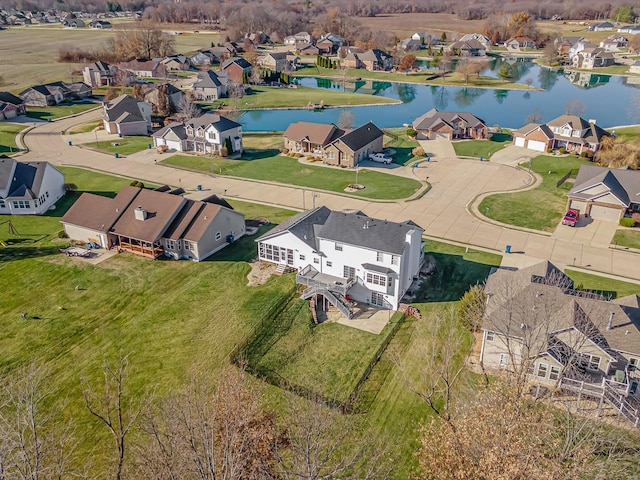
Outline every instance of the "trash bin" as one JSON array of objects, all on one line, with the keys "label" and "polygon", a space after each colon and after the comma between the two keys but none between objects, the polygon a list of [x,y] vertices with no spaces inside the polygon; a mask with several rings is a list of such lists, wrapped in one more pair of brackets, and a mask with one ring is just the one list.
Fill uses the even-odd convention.
[{"label": "trash bin", "polygon": [[196,189],[198,190],[196,191],[201,191],[202,189],[202,185],[197,185]]},{"label": "trash bin", "polygon": [[119,153],[114,153],[114,156],[117,160],[119,157]]},{"label": "trash bin", "polygon": [[427,154],[426,157],[426,162],[430,162],[430,155]]},{"label": "trash bin", "polygon": [[121,138],[123,137],[122,133],[118,133],[118,137]]},{"label": "trash bin", "polygon": [[509,253],[507,254],[511,253],[511,245],[506,245],[505,252],[505,253]]},{"label": "trash bin", "polygon": [[419,164],[418,162],[414,162],[413,168],[418,168]]},{"label": "trash bin", "polygon": [[483,157],[479,157],[479,161],[482,162],[483,161]]},{"label": "trash bin", "polygon": [[68,145],[71,146],[72,146],[72,141],[68,141]]},{"label": "trash bin", "polygon": [[147,147],[149,149],[153,148],[152,147],[152,144],[148,144]]}]

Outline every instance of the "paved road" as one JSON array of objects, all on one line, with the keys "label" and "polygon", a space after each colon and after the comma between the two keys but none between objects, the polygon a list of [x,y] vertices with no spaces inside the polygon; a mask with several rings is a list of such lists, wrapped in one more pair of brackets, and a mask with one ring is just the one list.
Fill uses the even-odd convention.
[{"label": "paved road", "polygon": [[[424,197],[414,201],[380,202],[344,196],[329,192],[300,188],[267,182],[258,182],[185,171],[154,163],[162,157],[150,149],[119,160],[110,155],[67,144],[85,137],[60,134],[74,125],[94,120],[100,115],[95,111],[53,122],[40,124],[26,134],[24,140],[30,151],[22,157],[26,160],[46,160],[58,165],[80,166],[156,183],[183,186],[193,198],[203,197],[211,193],[224,194],[228,197],[298,209],[309,208],[316,204],[339,210],[352,209],[362,210],[369,215],[394,221],[413,220],[425,228],[427,235],[503,252],[507,244],[511,246],[511,254],[504,257],[503,264],[514,266],[528,265],[539,259],[548,259],[561,266],[574,266],[640,280],[640,258],[637,254],[608,248],[600,242],[590,244],[592,236],[575,236],[571,238],[518,230],[486,221],[473,206],[475,199],[482,193],[521,189],[531,185],[534,179],[526,172],[510,166],[507,158],[500,162],[483,162],[444,157],[442,153],[429,163],[422,163],[419,168],[391,169],[389,173],[412,177],[432,183],[432,188]],[[196,191],[196,185],[202,185],[203,191]],[[92,133],[85,141],[91,141]]]}]

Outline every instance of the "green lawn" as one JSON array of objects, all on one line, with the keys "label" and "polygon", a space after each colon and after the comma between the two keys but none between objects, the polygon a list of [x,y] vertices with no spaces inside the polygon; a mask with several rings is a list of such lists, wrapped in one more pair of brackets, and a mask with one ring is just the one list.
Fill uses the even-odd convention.
[{"label": "green lawn", "polygon": [[471,140],[455,141],[452,144],[457,156],[478,157],[489,159],[496,152],[502,149],[511,142],[512,138],[510,134],[505,133],[493,134],[489,140]]},{"label": "green lawn", "polygon": [[640,249],[640,228],[635,230],[617,230],[613,238],[612,243],[618,246],[625,247]]},{"label": "green lawn", "polygon": [[390,156],[395,164],[405,165],[422,158],[413,155],[412,150],[420,145],[418,141],[410,139],[407,135],[405,128],[397,128],[395,129],[385,129],[385,132],[390,132],[396,135],[397,138],[386,135],[384,139],[384,146],[387,147],[392,148],[397,152]]},{"label": "green lawn", "polygon": [[[243,178],[281,182],[302,187],[315,188],[338,192],[343,192],[348,185],[355,182],[356,172],[339,169],[308,165],[303,165],[293,158],[277,155],[277,151],[264,150],[246,153],[243,159],[238,160],[180,155],[176,155],[163,159],[161,163],[172,166],[225,175],[231,175]],[[365,188],[351,195],[377,199],[396,199],[405,198],[413,194],[420,187],[420,183],[415,180],[391,175],[365,169],[360,169],[358,176],[358,183],[365,185]]]},{"label": "green lawn", "polygon": [[615,128],[615,133],[616,137],[626,142],[631,142],[636,141],[640,139],[640,126],[633,126],[629,127]]},{"label": "green lawn", "polygon": [[259,86],[252,86],[251,91],[239,99],[225,98],[211,105],[217,106],[222,103],[244,110],[271,108],[305,108],[311,103],[322,104],[326,106],[352,106],[372,104],[398,103],[396,100],[384,97],[363,94],[342,92],[333,90],[312,88],[308,87],[286,88]]},{"label": "green lawn", "polygon": [[27,107],[27,116],[43,120],[53,120],[75,114],[84,112],[91,109],[98,108],[101,104],[88,101],[65,104],[51,107]]},{"label": "green lawn", "polygon": [[605,297],[618,298],[634,294],[640,295],[640,284],[631,283],[607,278],[600,276],[576,271],[568,269],[564,272],[574,281],[575,285],[584,289],[596,291],[602,293]]},{"label": "green lawn", "polygon": [[96,128],[104,124],[102,120],[98,120],[77,125],[69,129],[67,133],[72,134],[85,133],[92,132]]},{"label": "green lawn", "polygon": [[435,263],[435,269],[433,274],[425,278],[415,294],[416,302],[443,302],[458,301],[471,286],[484,282],[489,274],[492,267],[501,265],[502,256],[494,254],[466,248],[427,239],[425,251],[428,260]]},{"label": "green lawn", "polygon": [[149,145],[153,145],[153,139],[149,136],[125,136],[125,137],[114,139],[116,140],[105,142],[91,142],[83,145],[107,153],[125,155],[132,154],[147,149]]},{"label": "green lawn", "polygon": [[244,148],[250,150],[261,150],[278,149],[284,146],[284,142],[282,132],[273,132],[263,133],[245,132],[242,139]]},{"label": "green lawn", "polygon": [[17,151],[17,146],[15,142],[15,138],[17,134],[26,128],[27,126],[23,124],[15,124],[3,122],[0,122],[0,154],[10,152],[8,153]]},{"label": "green lawn", "polygon": [[534,189],[522,192],[497,194],[486,197],[479,206],[479,211],[490,218],[507,224],[545,231],[553,231],[564,212],[566,205],[566,196],[572,185],[569,181],[556,188],[556,183],[571,169],[577,169],[588,162],[575,157],[560,157],[543,155],[534,158],[532,162],[532,169],[542,177],[542,183]]}]

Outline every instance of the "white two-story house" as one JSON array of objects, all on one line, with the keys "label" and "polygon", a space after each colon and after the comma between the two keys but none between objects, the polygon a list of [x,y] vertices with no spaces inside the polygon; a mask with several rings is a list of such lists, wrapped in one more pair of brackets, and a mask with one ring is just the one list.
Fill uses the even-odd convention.
[{"label": "white two-story house", "polygon": [[423,229],[411,221],[400,223],[371,218],[361,212],[351,213],[332,211],[324,206],[296,215],[261,237],[257,239],[259,259],[297,270],[297,282],[308,286],[302,297],[309,298],[313,295],[321,295],[350,318],[348,301],[357,301],[388,309],[397,309],[399,302],[418,274],[423,261],[424,246],[422,239]]},{"label": "white two-story house", "polygon": [[19,215],[38,215],[46,212],[65,194],[64,181],[64,174],[48,162],[19,162],[12,158],[0,154],[0,214]]}]

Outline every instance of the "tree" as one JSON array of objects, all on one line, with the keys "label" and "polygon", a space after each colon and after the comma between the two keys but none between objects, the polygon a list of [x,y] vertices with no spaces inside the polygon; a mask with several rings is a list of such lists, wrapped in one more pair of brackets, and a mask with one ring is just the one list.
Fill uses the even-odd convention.
[{"label": "tree", "polygon": [[124,61],[142,58],[149,59],[156,57],[163,57],[174,53],[174,42],[169,36],[163,35],[161,30],[155,23],[148,20],[143,20],[130,27],[124,28],[116,32],[114,48],[118,59]]},{"label": "tree", "polygon": [[503,63],[499,70],[498,75],[500,78],[506,79],[510,79],[513,77],[513,73],[512,68],[507,62]]},{"label": "tree", "polygon": [[443,84],[447,73],[451,67],[452,63],[452,57],[449,51],[448,51],[443,54],[437,56],[436,61],[437,67],[442,71],[441,76]]},{"label": "tree", "polygon": [[417,59],[415,55],[411,54],[405,54],[401,59],[398,66],[398,69],[402,71],[409,71],[414,69],[417,64]]},{"label": "tree", "polygon": [[162,116],[166,116],[170,115],[172,110],[170,98],[167,92],[167,84],[163,84],[158,87],[157,96],[157,104],[156,106],[158,115]]},{"label": "tree", "polygon": [[553,66],[557,64],[559,60],[558,50],[553,42],[547,42],[543,49],[543,58],[549,66]]},{"label": "tree", "polygon": [[569,115],[573,115],[580,116],[584,111],[586,107],[583,101],[575,99],[565,102],[565,114]]},{"label": "tree", "polygon": [[139,100],[144,100],[144,96],[143,92],[142,85],[138,83],[136,83],[133,87],[132,92],[132,96]]},{"label": "tree", "polygon": [[118,94],[115,88],[111,87],[109,87],[105,93],[103,100],[105,102],[112,100],[118,96]]},{"label": "tree", "polygon": [[192,93],[188,92],[183,95],[178,103],[177,107],[177,111],[183,119],[189,119],[199,116],[200,110],[196,103]]},{"label": "tree", "polygon": [[100,424],[107,428],[114,440],[114,479],[119,480],[123,477],[123,469],[127,451],[127,440],[132,428],[137,421],[142,411],[149,404],[150,396],[142,395],[137,401],[130,397],[126,388],[126,383],[129,365],[128,356],[122,356],[114,366],[106,360],[102,372],[104,379],[100,387],[101,393],[97,393],[88,381],[82,380],[82,390],[86,408],[93,417],[98,420]]},{"label": "tree", "polygon": [[456,68],[456,72],[462,75],[465,80],[465,84],[468,85],[468,81],[470,76],[475,74],[479,75],[479,73],[484,69],[484,65],[480,62],[467,60],[459,63]]},{"label": "tree", "polygon": [[540,123],[543,117],[541,111],[536,107],[530,114],[525,117],[525,122],[530,123]]},{"label": "tree", "polygon": [[518,36],[527,35],[529,27],[532,23],[533,19],[529,13],[525,11],[513,13],[507,24],[507,28],[510,36],[514,37]]},{"label": "tree", "polygon": [[616,22],[628,23],[632,23],[635,21],[636,17],[632,6],[620,6],[611,12],[610,19]]},{"label": "tree", "polygon": [[352,129],[355,125],[355,117],[354,113],[350,110],[343,110],[340,115],[338,120],[338,124],[339,128],[344,129]]}]

